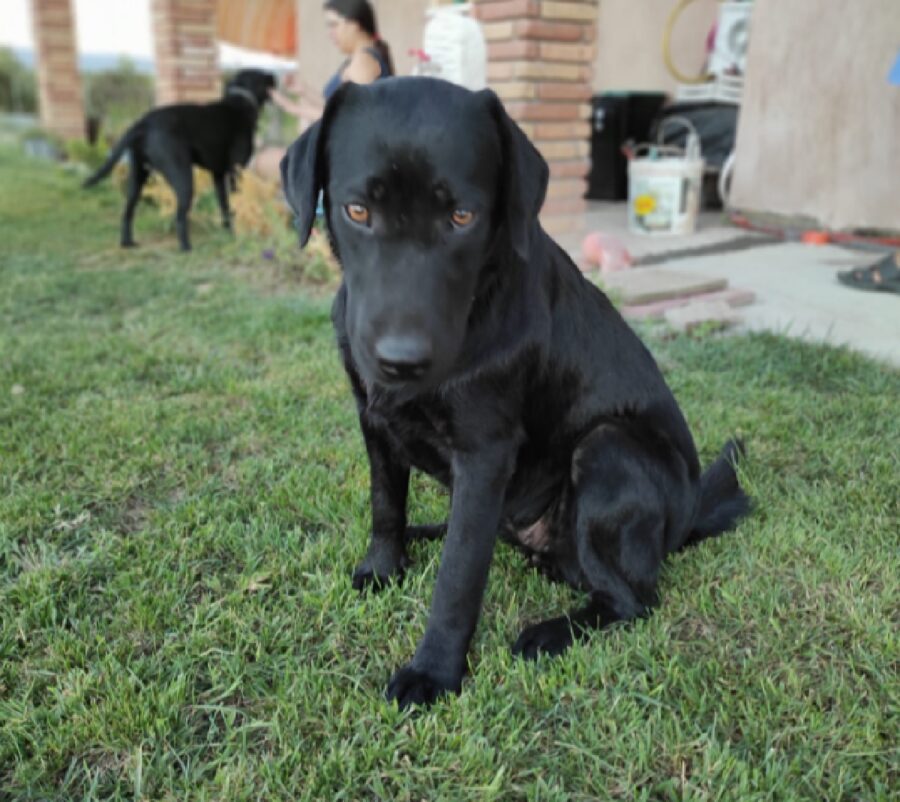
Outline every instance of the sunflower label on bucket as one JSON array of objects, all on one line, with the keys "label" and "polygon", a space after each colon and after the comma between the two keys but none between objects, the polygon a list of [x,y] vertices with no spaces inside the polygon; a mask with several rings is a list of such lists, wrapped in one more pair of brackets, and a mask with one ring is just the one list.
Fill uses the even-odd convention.
[{"label": "sunflower label on bucket", "polygon": [[654,235],[684,235],[694,233],[699,208],[704,167],[698,135],[690,122],[678,117],[671,117],[666,122],[678,124],[689,129],[685,148],[664,144],[663,125],[659,126],[659,143],[638,145],[630,154],[628,164],[628,207],[629,229],[635,233]]},{"label": "sunflower label on bucket", "polygon": [[[696,176],[673,175],[669,174],[642,174],[632,169],[630,185],[629,221],[631,230],[637,233],[656,234],[685,234],[693,232],[699,204],[700,184],[699,169]],[[652,165],[657,169],[663,166],[659,161]],[[665,160],[670,163],[674,160]]]},{"label": "sunflower label on bucket", "polygon": [[635,214],[639,216],[644,216],[652,213],[656,208],[656,199],[653,195],[647,194],[642,194],[635,198],[634,205]]}]

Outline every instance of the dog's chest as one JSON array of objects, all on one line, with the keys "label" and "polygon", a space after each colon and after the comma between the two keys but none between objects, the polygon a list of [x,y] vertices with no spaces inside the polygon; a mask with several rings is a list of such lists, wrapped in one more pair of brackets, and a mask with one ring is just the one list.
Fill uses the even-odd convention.
[{"label": "dog's chest", "polygon": [[398,404],[389,399],[378,399],[370,402],[366,414],[370,421],[389,435],[396,448],[403,454],[410,465],[431,475],[446,484],[450,484],[452,440],[452,420],[450,412],[441,402],[427,400]]}]

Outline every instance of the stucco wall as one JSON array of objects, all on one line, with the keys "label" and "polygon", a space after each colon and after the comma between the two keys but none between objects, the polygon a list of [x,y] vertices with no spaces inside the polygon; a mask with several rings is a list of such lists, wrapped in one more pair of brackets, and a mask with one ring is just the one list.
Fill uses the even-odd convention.
[{"label": "stucco wall", "polygon": [[[674,91],[676,82],[666,69],[662,54],[662,41],[665,24],[677,0],[600,0],[594,79],[594,90]],[[705,42],[710,29],[716,19],[717,0],[695,0],[680,16],[673,31],[672,54],[676,66],[685,74],[698,75],[705,60]]]},{"label": "stucco wall", "polygon": [[[600,0],[598,20],[597,53],[594,65],[594,88],[598,91],[614,89],[673,91],[676,83],[663,64],[661,45],[666,21],[677,0]],[[391,47],[399,74],[409,74],[414,62],[406,53],[411,48],[420,46],[425,22],[425,9],[431,5],[430,0],[373,0],[383,35]],[[323,85],[338,66],[342,58],[331,45],[325,33],[322,0],[297,0],[300,24],[299,41],[299,64],[304,76],[316,85]],[[682,14],[674,30],[672,52],[676,65],[687,74],[698,74],[704,61],[706,35],[716,18],[717,0],[695,0]]]},{"label": "stucco wall", "polygon": [[831,6],[823,13],[821,0],[756,0],[754,13],[743,104],[739,126],[732,203],[743,209],[811,217],[832,228],[868,227],[900,230],[900,88],[889,84],[886,77],[900,45],[900,3],[896,0],[856,0]]}]

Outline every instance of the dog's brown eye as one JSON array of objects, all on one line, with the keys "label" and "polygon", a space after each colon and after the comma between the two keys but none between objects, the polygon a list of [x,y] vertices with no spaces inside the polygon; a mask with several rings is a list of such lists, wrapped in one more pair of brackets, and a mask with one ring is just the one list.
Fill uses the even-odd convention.
[{"label": "dog's brown eye", "polygon": [[352,221],[358,224],[367,225],[369,221],[369,210],[364,206],[360,204],[352,204],[352,203],[345,206],[345,210]]},{"label": "dog's brown eye", "polygon": [[453,212],[452,221],[455,226],[460,227],[465,227],[471,224],[474,219],[474,214],[468,210],[458,209]]}]

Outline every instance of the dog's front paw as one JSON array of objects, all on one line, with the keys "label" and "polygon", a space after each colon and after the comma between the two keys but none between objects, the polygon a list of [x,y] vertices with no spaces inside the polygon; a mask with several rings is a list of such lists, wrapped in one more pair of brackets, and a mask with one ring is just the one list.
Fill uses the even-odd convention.
[{"label": "dog's front paw", "polygon": [[439,678],[426,671],[419,670],[409,665],[395,672],[389,683],[386,694],[388,701],[396,701],[401,710],[414,705],[431,705],[444,693],[452,692],[458,695],[461,691],[461,677],[454,679]]},{"label": "dog's front paw", "polygon": [[392,581],[399,581],[403,576],[406,568],[409,564],[409,560],[402,545],[389,541],[373,541],[365,558],[355,570],[352,577],[352,585],[355,590],[362,590],[370,588],[377,591]]},{"label": "dog's front paw", "polygon": [[541,654],[546,654],[552,656],[560,654],[566,650],[573,642],[573,636],[570,619],[563,617],[547,620],[525,628],[521,633],[513,646],[513,654],[528,659],[535,659]]}]

